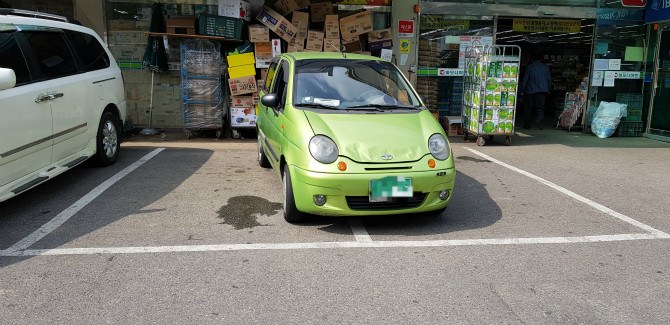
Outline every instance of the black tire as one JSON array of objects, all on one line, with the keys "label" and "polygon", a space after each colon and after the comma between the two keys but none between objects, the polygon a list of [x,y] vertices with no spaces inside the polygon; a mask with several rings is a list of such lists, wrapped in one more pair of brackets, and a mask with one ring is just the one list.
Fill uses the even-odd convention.
[{"label": "black tire", "polygon": [[263,150],[261,137],[260,134],[257,136],[258,156],[258,162],[261,167],[266,168],[270,168],[271,166],[269,161]]},{"label": "black tire", "polygon": [[304,214],[297,209],[294,198],[291,178],[288,165],[285,165],[283,169],[282,178],[283,182],[284,200],[283,208],[284,210],[284,217],[287,222],[292,223],[298,223],[304,221]]},{"label": "black tire", "polygon": [[94,160],[98,165],[105,166],[111,165],[115,163],[118,157],[120,148],[120,140],[121,134],[118,127],[119,123],[118,117],[114,114],[110,112],[105,112],[102,116],[97,133],[96,140],[96,152],[94,156]]}]

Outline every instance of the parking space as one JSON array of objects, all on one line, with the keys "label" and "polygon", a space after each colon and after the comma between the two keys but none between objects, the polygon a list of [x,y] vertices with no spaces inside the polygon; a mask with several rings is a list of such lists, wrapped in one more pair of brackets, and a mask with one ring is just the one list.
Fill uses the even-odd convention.
[{"label": "parking space", "polygon": [[[394,247],[566,243],[668,238],[667,234],[541,177],[492,157],[471,146],[455,144],[453,150],[458,169],[455,194],[449,207],[442,215],[406,215],[354,218],[333,218],[313,216],[308,222],[298,225],[287,224],[281,216],[281,182],[271,169],[257,167],[255,143],[248,142],[233,146],[155,148],[129,145],[124,151],[124,158],[112,169],[79,168],[70,175],[78,190],[69,192],[60,200],[49,199],[50,208],[31,208],[31,215],[42,215],[27,226],[10,217],[4,227],[18,227],[20,231],[4,240],[2,255],[79,254],[117,252],[121,253],[350,247]],[[64,176],[60,181],[34,191],[27,200],[36,200],[68,182]],[[15,201],[6,202],[6,211],[20,211]]]}]

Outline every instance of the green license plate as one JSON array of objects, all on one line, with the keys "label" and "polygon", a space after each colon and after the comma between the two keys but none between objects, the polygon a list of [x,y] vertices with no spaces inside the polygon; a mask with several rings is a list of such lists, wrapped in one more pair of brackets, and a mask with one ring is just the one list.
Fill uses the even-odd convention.
[{"label": "green license plate", "polygon": [[370,202],[383,202],[390,201],[391,198],[402,197],[413,197],[413,187],[411,178],[400,176],[390,176],[379,179],[369,180],[369,198]]}]

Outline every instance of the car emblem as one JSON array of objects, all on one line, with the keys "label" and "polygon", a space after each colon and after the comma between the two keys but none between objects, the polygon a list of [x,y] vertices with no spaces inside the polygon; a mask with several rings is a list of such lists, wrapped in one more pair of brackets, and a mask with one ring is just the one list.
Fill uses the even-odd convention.
[{"label": "car emblem", "polygon": [[391,160],[393,159],[393,155],[387,154],[385,154],[380,157],[384,160]]}]

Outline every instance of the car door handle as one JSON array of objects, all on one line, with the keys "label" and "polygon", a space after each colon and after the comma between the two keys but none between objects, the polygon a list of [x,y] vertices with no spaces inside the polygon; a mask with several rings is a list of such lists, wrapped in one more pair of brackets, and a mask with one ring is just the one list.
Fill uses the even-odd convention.
[{"label": "car door handle", "polygon": [[35,100],[36,103],[40,103],[45,101],[63,97],[65,95],[62,93],[56,93],[54,94],[49,94],[40,96],[37,98]]}]

